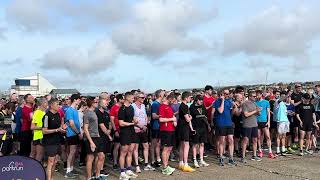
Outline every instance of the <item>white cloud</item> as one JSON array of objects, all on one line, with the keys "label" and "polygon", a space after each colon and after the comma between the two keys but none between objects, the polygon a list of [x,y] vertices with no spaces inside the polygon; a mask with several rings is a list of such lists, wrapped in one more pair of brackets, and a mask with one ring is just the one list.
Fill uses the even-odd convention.
[{"label": "white cloud", "polygon": [[318,23],[319,11],[309,8],[298,8],[288,13],[277,7],[273,7],[264,11],[252,19],[246,24],[244,26],[235,28],[225,33],[224,40],[224,49],[223,53],[228,55],[243,52],[249,55],[262,54],[266,54],[281,57],[292,57],[307,53],[306,50],[310,47],[312,42],[320,33],[320,24]]},{"label": "white cloud", "polygon": [[61,0],[32,0],[28,1],[22,0],[12,0],[6,10],[6,16],[9,23],[17,25],[22,29],[28,31],[52,31],[63,27],[66,28],[70,28],[81,31],[98,26],[107,26],[112,23],[119,22],[124,19],[131,12],[125,0],[100,0],[93,2],[81,0],[76,2]]},{"label": "white cloud", "polygon": [[122,52],[126,54],[145,55],[151,57],[159,57],[165,54],[171,50],[186,50],[197,51],[208,48],[207,43],[198,38],[188,36],[188,32],[193,28],[215,17],[215,12],[213,9],[209,11],[198,6],[196,1],[186,0],[187,1],[169,0],[156,1],[146,0],[139,3],[134,6],[134,21],[126,24],[116,29],[112,35],[112,38]]},{"label": "white cloud", "polygon": [[120,53],[118,49],[114,45],[110,39],[106,39],[96,43],[95,45],[88,50],[86,50],[76,47],[70,47],[60,48],[50,52],[46,53],[43,57],[38,60],[42,63],[41,67],[44,69],[64,69],[68,71],[74,75],[82,75],[93,74],[104,70],[113,65]]}]

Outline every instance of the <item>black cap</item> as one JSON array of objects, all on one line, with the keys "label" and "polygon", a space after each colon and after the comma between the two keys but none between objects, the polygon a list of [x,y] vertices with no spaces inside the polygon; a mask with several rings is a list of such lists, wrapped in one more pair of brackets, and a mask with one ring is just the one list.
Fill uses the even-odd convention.
[{"label": "black cap", "polygon": [[303,96],[303,98],[308,100],[312,98],[311,97],[308,93],[304,93],[306,94],[303,94],[302,98]]}]

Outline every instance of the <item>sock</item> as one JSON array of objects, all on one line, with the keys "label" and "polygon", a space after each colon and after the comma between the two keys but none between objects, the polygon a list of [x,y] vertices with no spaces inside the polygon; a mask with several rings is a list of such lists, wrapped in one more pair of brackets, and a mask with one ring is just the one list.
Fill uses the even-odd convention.
[{"label": "sock", "polygon": [[67,168],[67,173],[68,173],[72,171],[71,168]]},{"label": "sock", "polygon": [[277,147],[277,151],[276,149],[277,153],[280,153],[280,147]]},{"label": "sock", "polygon": [[127,167],[127,170],[130,171],[131,171],[132,168],[131,167]]},{"label": "sock", "polygon": [[122,169],[120,170],[122,175],[123,172],[124,174],[126,170],[126,169]]},{"label": "sock", "polygon": [[272,153],[272,149],[273,148],[269,147],[269,153]]},{"label": "sock", "polygon": [[200,158],[200,162],[203,162],[203,158]]},{"label": "sock", "polygon": [[285,152],[286,150],[285,146],[282,146],[282,152]]},{"label": "sock", "polygon": [[184,165],[183,161],[180,161],[179,164],[179,166],[183,166]]},{"label": "sock", "polygon": [[157,162],[161,162],[161,159],[157,159]]},{"label": "sock", "polygon": [[73,171],[73,166],[70,167],[71,171]]}]

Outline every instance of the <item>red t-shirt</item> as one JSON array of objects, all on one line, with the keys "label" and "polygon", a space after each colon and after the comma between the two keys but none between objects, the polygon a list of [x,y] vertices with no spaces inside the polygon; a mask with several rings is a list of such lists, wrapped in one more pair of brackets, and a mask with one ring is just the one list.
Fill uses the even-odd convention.
[{"label": "red t-shirt", "polygon": [[[159,117],[162,118],[173,118],[174,116],[173,110],[172,109],[170,105],[162,104],[161,104],[159,108]],[[160,131],[175,131],[175,128],[173,122],[160,122]]]},{"label": "red t-shirt", "polygon": [[24,106],[22,109],[22,125],[21,129],[22,131],[26,131],[30,130],[32,119],[33,113],[33,109],[32,107]]},{"label": "red t-shirt", "polygon": [[204,95],[203,100],[204,105],[206,108],[211,107],[208,109],[207,110],[207,115],[209,123],[212,121],[212,116],[213,104],[215,100],[216,99],[212,96],[206,97],[208,96]]},{"label": "red t-shirt", "polygon": [[64,124],[64,113],[62,108],[59,108],[58,112],[60,117],[61,123],[62,124]]},{"label": "red t-shirt", "polygon": [[114,117],[114,121],[116,129],[117,130],[119,131],[120,130],[119,125],[118,113],[120,108],[120,106],[116,104],[115,105],[114,104],[110,110],[110,111],[109,115]]}]

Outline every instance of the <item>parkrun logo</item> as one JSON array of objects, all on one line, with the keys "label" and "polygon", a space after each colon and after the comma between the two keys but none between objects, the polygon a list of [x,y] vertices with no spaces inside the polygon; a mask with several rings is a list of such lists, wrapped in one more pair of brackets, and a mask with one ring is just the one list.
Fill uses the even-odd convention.
[{"label": "parkrun logo", "polygon": [[8,167],[2,167],[2,172],[18,171],[23,171],[24,167],[23,168],[23,163],[21,162],[13,162],[13,161],[9,163]]}]

